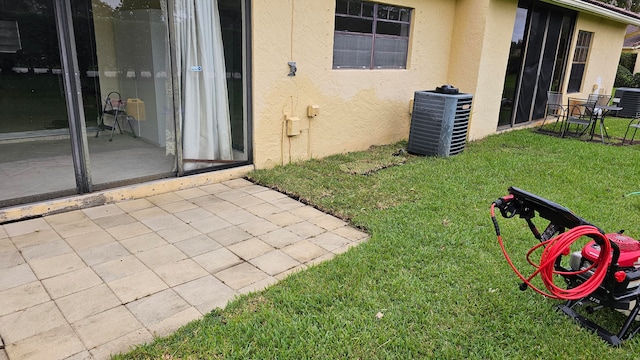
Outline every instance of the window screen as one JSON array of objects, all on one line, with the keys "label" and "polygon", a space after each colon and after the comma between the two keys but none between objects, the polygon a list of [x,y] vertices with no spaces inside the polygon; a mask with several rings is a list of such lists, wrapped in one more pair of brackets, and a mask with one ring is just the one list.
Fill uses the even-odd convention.
[{"label": "window screen", "polygon": [[579,92],[582,85],[583,77],[586,65],[593,32],[579,31],[570,74],[567,92]]},{"label": "window screen", "polygon": [[351,0],[336,0],[335,30],[334,39],[333,68],[364,69],[394,68],[399,69],[406,69],[411,13],[412,9],[376,3]]}]

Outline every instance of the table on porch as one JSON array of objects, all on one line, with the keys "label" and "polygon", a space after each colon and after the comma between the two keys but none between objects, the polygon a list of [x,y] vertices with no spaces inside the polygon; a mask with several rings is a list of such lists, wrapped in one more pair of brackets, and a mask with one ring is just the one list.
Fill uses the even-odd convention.
[{"label": "table on porch", "polygon": [[596,127],[599,123],[600,130],[600,134],[601,140],[604,145],[605,142],[605,136],[608,140],[610,138],[607,132],[605,123],[604,122],[606,117],[610,112],[615,111],[619,111],[623,109],[622,107],[615,105],[607,105],[605,106],[596,106],[592,114],[595,118],[593,119],[590,131],[590,140],[593,140],[595,133]]}]

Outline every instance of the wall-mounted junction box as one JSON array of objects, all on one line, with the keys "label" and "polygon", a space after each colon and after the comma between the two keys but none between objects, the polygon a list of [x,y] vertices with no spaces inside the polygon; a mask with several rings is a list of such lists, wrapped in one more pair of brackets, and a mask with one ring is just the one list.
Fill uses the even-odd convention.
[{"label": "wall-mounted junction box", "polygon": [[307,116],[311,118],[318,116],[319,114],[320,109],[319,105],[308,105],[307,110]]},{"label": "wall-mounted junction box", "polygon": [[300,134],[301,127],[301,123],[299,118],[297,117],[290,117],[286,118],[286,132],[287,136],[296,136]]}]

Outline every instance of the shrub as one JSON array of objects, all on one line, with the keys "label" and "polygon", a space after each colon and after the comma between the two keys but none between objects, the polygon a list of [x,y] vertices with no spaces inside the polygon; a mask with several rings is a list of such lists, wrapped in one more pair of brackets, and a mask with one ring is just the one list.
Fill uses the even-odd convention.
[{"label": "shrub", "polygon": [[634,75],[625,67],[619,64],[614,84],[614,87],[631,87],[634,85],[632,85],[634,81]]},{"label": "shrub", "polygon": [[637,54],[633,53],[621,53],[619,64],[627,69],[631,72],[635,71],[634,70],[635,65],[637,56]]},{"label": "shrub", "polygon": [[633,74],[631,82],[630,87],[636,88],[640,88],[640,73]]}]

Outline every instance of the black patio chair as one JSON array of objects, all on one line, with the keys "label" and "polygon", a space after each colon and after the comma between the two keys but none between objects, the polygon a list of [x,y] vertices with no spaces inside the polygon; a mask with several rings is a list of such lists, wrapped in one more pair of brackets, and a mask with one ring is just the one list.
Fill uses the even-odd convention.
[{"label": "black patio chair", "polygon": [[545,113],[545,116],[541,125],[539,126],[538,131],[546,131],[544,127],[548,120],[553,120],[553,126],[550,130],[550,132],[555,133],[558,125],[560,125],[560,130],[563,130],[564,123],[567,113],[567,106],[562,103],[563,94],[559,92],[549,91],[547,93],[547,101]]},{"label": "black patio chair", "polygon": [[631,119],[625,132],[625,134],[622,143],[624,145],[628,134],[630,129],[633,128],[633,133],[629,142],[630,146],[632,144],[635,137],[637,131],[640,127],[640,112],[637,112],[633,118]]},{"label": "black patio chair", "polygon": [[602,114],[602,110],[599,107],[608,105],[611,98],[611,95],[606,95],[590,94],[587,99],[569,98],[568,103],[565,125],[561,136],[564,137],[569,131],[570,125],[575,125],[575,135],[579,137],[583,135],[588,129],[592,127]]}]

